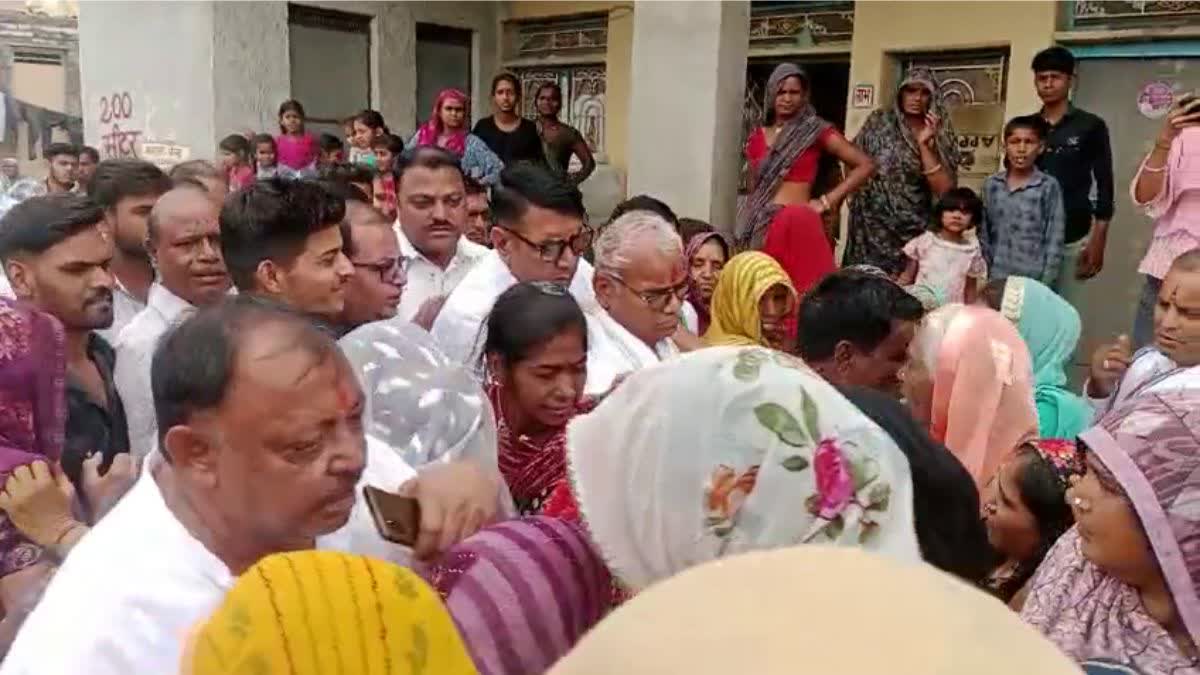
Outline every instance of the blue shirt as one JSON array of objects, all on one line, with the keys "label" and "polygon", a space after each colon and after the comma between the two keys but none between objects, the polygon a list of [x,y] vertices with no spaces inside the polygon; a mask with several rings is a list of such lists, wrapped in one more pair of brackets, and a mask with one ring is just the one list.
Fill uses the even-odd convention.
[{"label": "blue shirt", "polygon": [[1062,188],[1055,178],[1036,169],[1025,184],[1010,191],[1007,181],[1007,171],[1000,171],[988,177],[983,186],[984,218],[979,238],[992,280],[1011,276],[1027,276],[1052,287],[1057,279],[1062,262],[1065,232]]}]

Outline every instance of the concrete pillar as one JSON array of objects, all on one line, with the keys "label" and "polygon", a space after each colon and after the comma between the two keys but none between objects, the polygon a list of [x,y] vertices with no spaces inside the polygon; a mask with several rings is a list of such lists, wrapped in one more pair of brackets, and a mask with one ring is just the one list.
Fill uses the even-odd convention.
[{"label": "concrete pillar", "polygon": [[669,203],[681,215],[709,220],[719,231],[732,232],[735,214],[741,120],[748,42],[750,2],[743,0],[720,2],[657,1],[635,3],[634,14],[628,160],[629,169],[628,194],[649,193]]},{"label": "concrete pillar", "polygon": [[79,33],[82,106],[86,142],[98,148],[103,157],[130,157],[140,153],[140,143],[147,141],[166,142],[186,147],[192,157],[213,158],[219,137],[236,131],[274,129],[277,104],[287,98],[290,89],[286,2],[215,2],[206,0],[168,3],[123,1],[79,4]]}]

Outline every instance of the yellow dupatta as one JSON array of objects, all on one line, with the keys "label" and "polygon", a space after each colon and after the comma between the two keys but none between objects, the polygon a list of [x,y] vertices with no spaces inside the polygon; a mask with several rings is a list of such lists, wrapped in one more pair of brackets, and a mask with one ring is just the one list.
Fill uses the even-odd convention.
[{"label": "yellow dupatta", "polygon": [[782,284],[790,290],[794,298],[798,295],[788,275],[779,263],[769,255],[754,250],[735,255],[723,268],[714,291],[710,307],[710,324],[702,339],[706,346],[765,346],[761,334],[760,300],[775,284]]},{"label": "yellow dupatta", "polygon": [[212,616],[198,628],[185,652],[182,674],[209,675],[232,673],[288,673],[292,675],[322,675],[330,673],[353,673],[357,675],[465,675],[477,672],[452,621],[436,592],[410,570],[374,559],[328,551],[309,551],[269,555],[244,573]]}]

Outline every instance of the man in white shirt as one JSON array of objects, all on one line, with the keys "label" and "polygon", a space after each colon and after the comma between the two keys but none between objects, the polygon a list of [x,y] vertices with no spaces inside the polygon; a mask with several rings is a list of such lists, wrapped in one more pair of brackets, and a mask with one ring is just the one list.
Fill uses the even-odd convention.
[{"label": "man in white shirt", "polygon": [[398,240],[391,224],[382,213],[349,190],[343,194],[346,200],[346,214],[342,226],[343,250],[355,271],[347,285],[344,308],[339,323],[339,331],[348,332],[362,325],[395,317],[406,285],[406,277],[401,261]]},{"label": "man in white shirt", "polygon": [[[327,547],[406,563],[407,550],[384,541],[373,530],[360,494],[365,482],[394,492],[414,474],[393,452],[365,449],[362,425],[363,395],[352,370],[330,336],[305,318],[258,298],[244,296],[202,310],[166,335],[155,359],[152,378],[164,461],[145,474],[115,508],[75,546],[29,617],[0,668],[3,675],[175,675],[189,631],[220,603],[238,575],[270,553]],[[415,555],[429,556],[470,534],[495,514],[499,485],[472,464],[459,462],[424,468],[404,489],[421,506]],[[72,639],[64,639],[63,626],[72,626]]]},{"label": "man in white shirt", "polygon": [[222,208],[219,218],[222,253],[226,267],[238,292],[269,298],[331,326],[337,326],[344,308],[346,288],[355,270],[343,251],[341,225],[345,215],[345,200],[320,183],[304,180],[273,179],[261,181],[230,196]]},{"label": "man in white shirt", "polygon": [[186,185],[167,192],[155,204],[148,218],[146,245],[157,273],[157,281],[150,287],[147,305],[121,331],[115,345],[117,357],[114,375],[117,389],[124,404],[130,439],[130,452],[143,458],[153,449],[157,433],[150,384],[151,360],[159,338],[183,316],[198,307],[214,303],[226,297],[230,285],[221,254],[217,207],[202,188]]},{"label": "man in white shirt", "polygon": [[1084,393],[1097,415],[1101,415],[1131,398],[1149,392],[1200,387],[1200,249],[1194,249],[1176,258],[1162,282],[1154,312],[1154,343],[1133,354],[1129,336],[1121,335],[1114,344],[1101,346],[1093,355],[1090,374]]},{"label": "man in white shirt", "polygon": [[422,147],[407,152],[399,159],[396,175],[396,194],[398,217],[396,230],[407,280],[398,315],[411,322],[428,301],[447,297],[489,250],[464,237],[467,216],[464,178],[458,159],[452,154],[437,147]]},{"label": "man in white shirt", "polygon": [[588,321],[588,376],[584,393],[599,394],[608,391],[619,377],[679,354],[679,349],[670,338],[679,327],[679,311],[687,291],[687,270],[684,260],[682,243],[674,227],[659,215],[646,211],[631,211],[607,225],[596,241],[594,286],[596,302],[582,306]]},{"label": "man in white shirt", "polygon": [[130,159],[109,159],[98,164],[88,187],[88,194],[104,211],[106,228],[115,244],[115,253],[111,266],[111,271],[115,279],[113,298],[114,319],[111,328],[97,332],[111,344],[115,343],[122,329],[145,307],[150,287],[156,277],[145,246],[148,217],[154,205],[160,197],[172,188],[171,181],[161,169],[148,162]]},{"label": "man in white shirt", "polygon": [[526,164],[519,164],[504,170],[498,185],[493,188],[491,204],[495,224],[489,233],[494,246],[450,294],[432,326],[432,334],[450,360],[474,367],[479,357],[486,317],[501,293],[518,282],[531,281],[555,282],[567,287],[582,306],[594,301],[591,266],[579,258],[590,246],[593,232],[586,226],[582,196],[577,187],[543,168]]}]

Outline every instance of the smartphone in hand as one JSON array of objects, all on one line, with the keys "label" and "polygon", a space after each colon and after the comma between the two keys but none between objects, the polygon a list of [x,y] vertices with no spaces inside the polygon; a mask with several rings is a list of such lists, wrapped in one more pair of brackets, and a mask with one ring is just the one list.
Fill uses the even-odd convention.
[{"label": "smartphone in hand", "polygon": [[368,485],[363,488],[364,496],[378,532],[387,541],[411,547],[416,543],[420,528],[420,508],[417,500],[392,493]]}]

